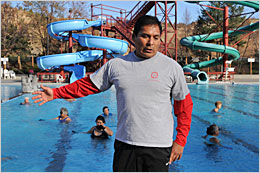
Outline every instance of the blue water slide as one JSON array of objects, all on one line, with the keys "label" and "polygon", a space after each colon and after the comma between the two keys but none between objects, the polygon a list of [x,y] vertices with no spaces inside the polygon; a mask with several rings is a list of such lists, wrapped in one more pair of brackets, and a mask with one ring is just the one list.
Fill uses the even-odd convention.
[{"label": "blue water slide", "polygon": [[94,61],[98,59],[103,55],[103,51],[101,50],[93,50],[91,51],[82,51],[74,53],[57,54],[44,56],[37,58],[37,64],[40,69],[50,69],[55,66],[69,65],[72,64],[84,62],[89,61]]},{"label": "blue water slide", "polygon": [[[82,51],[74,53],[70,53],[58,54],[43,56],[37,58],[37,64],[39,68],[43,70],[47,69],[58,68],[63,65],[65,70],[72,72],[70,79],[70,83],[71,83],[85,76],[85,66],[83,70],[82,66],[77,66],[77,65],[69,67],[64,66],[88,61],[94,61],[98,59],[103,59],[103,50],[90,50],[88,51]],[[117,57],[122,55],[126,53],[128,48],[128,43],[125,41],[117,39],[106,37],[95,36],[86,34],[79,34],[71,33],[74,40],[78,41],[81,46],[86,47],[95,48],[106,49],[109,54],[107,56],[108,58]],[[60,40],[68,40],[69,36],[69,31],[80,31],[86,29],[90,27],[97,27],[101,25],[103,21],[99,20],[95,21],[88,21],[84,19],[77,19],[75,20],[69,20],[54,22],[47,25],[47,30],[49,35],[55,39]]]},{"label": "blue water slide", "polygon": [[78,40],[81,46],[86,47],[92,47],[105,49],[110,50],[114,53],[117,54],[123,54],[127,52],[128,47],[128,43],[125,41],[112,38],[96,36],[88,35],[83,35],[83,34],[78,36]]},{"label": "blue water slide", "polygon": [[[76,20],[71,20],[59,21],[48,24],[47,27],[48,34],[53,38],[58,40],[65,39],[63,40],[68,40],[69,35],[69,31],[80,31],[86,29],[90,27],[97,27],[101,25],[103,21],[99,20],[93,21],[88,21],[84,19],[78,19]],[[72,37],[75,38],[77,40],[79,34],[74,34],[73,32]]]},{"label": "blue water slide", "polygon": [[82,75],[84,78],[86,71],[86,70],[85,66],[81,65],[74,64],[76,65],[72,66],[64,66],[64,70],[67,71],[72,72],[72,74],[70,78],[70,83],[73,83],[74,82],[78,79],[82,78]]}]

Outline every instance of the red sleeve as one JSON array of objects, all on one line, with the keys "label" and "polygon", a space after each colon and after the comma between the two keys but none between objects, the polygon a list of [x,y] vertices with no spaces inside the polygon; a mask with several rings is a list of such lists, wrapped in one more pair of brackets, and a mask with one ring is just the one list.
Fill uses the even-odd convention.
[{"label": "red sleeve", "polygon": [[189,92],[188,96],[187,94],[184,100],[182,100],[178,101],[174,100],[174,113],[177,117],[177,126],[176,131],[177,129],[177,134],[175,142],[182,146],[185,146],[190,129],[191,123],[191,117],[193,105],[193,103]]},{"label": "red sleeve", "polygon": [[62,98],[66,99],[83,97],[85,96],[101,92],[94,84],[90,79],[90,77],[85,77],[83,78],[78,80],[70,84],[63,86],[59,88],[53,88],[53,99]]}]

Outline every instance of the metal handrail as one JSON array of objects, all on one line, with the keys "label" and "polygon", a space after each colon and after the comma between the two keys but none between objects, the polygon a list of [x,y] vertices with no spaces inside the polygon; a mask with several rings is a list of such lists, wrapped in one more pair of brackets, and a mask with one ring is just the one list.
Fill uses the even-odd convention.
[{"label": "metal handrail", "polygon": [[120,31],[122,30],[118,29],[115,25],[114,27],[124,38],[125,36],[125,38],[128,42],[134,46],[135,45],[133,41],[128,37],[130,36],[128,36],[124,33]]},{"label": "metal handrail", "polygon": [[[132,13],[134,9],[138,6],[139,6],[140,3],[144,1],[139,1],[132,9],[126,16],[127,19],[128,15],[132,14]],[[132,18],[132,15],[131,16],[130,18]]]},{"label": "metal handrail", "polygon": [[129,31],[127,26],[126,26],[124,22],[116,19],[112,16],[110,17],[118,23],[116,24],[120,24],[122,28],[128,32],[132,32],[130,31]]},{"label": "metal handrail", "polygon": [[143,9],[149,2],[150,1],[145,1],[139,9],[138,7],[138,9],[135,13],[130,19],[131,20],[137,16],[142,9],[143,11]]}]

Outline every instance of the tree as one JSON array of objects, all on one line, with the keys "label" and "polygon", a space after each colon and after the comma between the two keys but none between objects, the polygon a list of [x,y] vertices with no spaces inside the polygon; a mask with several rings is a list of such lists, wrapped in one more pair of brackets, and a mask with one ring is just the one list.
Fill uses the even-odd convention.
[{"label": "tree", "polygon": [[86,18],[88,15],[87,6],[87,2],[81,1],[24,1],[23,4],[24,9],[29,12],[29,15],[31,19],[31,25],[34,30],[33,34],[36,42],[41,44],[42,49],[42,53],[40,54],[44,55],[55,54],[60,53],[60,48],[61,42],[57,40],[50,38],[49,34],[47,32],[47,25],[50,23],[57,21],[64,20],[68,20],[68,18]]},{"label": "tree", "polygon": [[[189,25],[191,21],[191,15],[188,9],[189,8],[186,8],[184,14],[183,18],[184,22],[184,29],[185,37],[187,37],[189,33]],[[184,58],[187,58],[190,54],[191,56],[191,52],[186,46],[185,51],[186,57]],[[181,51],[182,53],[182,48]]]},{"label": "tree", "polygon": [[[212,16],[217,23],[214,22],[209,16],[206,12],[205,10],[201,10],[201,14],[198,19],[197,24],[197,25],[194,30],[194,35],[208,34],[216,32],[222,32],[223,30],[223,11],[207,7],[205,8],[207,12]],[[224,8],[224,6],[228,5],[229,7],[229,16],[235,16],[237,17],[233,17],[229,18],[229,30],[235,30],[245,19],[245,17],[241,16],[236,16],[236,15],[240,14],[244,11],[244,7],[236,4],[232,4],[232,5],[228,3],[215,1],[210,1],[208,5],[219,8]],[[229,36],[229,44],[231,45],[239,40],[239,36]],[[206,57],[210,54],[210,52],[202,51],[196,51],[195,54]],[[209,41],[210,42],[214,42],[217,44],[223,44],[222,38],[217,40]],[[242,41],[236,46],[241,46],[246,42]]]},{"label": "tree", "polygon": [[[90,8],[88,4],[88,2],[84,1],[71,1],[67,3],[67,6],[70,7],[66,16],[70,19],[87,19],[91,16],[88,14],[90,14],[89,10]],[[73,50],[80,51],[86,50],[86,48],[79,45],[81,44],[77,43],[79,44],[74,43],[73,48]],[[80,31],[78,32],[82,33],[84,32]],[[73,31],[76,32],[78,31]],[[68,44],[67,47],[68,49]]]},{"label": "tree", "polygon": [[12,8],[10,2],[5,2],[1,4],[1,21],[2,25],[1,26],[1,52],[2,56],[16,56],[25,57],[29,54],[31,53],[31,48],[30,37],[29,37],[27,32],[28,30],[28,26],[24,18],[20,18],[20,14],[18,9],[16,8]]},{"label": "tree", "polygon": [[185,10],[185,12],[183,18],[185,26],[184,25],[185,37],[189,36],[188,35],[188,26],[190,23],[191,19],[191,15],[187,7]]},{"label": "tree", "polygon": [[49,36],[47,32],[47,26],[48,24],[57,20],[57,18],[64,18],[65,4],[67,3],[64,1],[23,1],[23,5],[24,9],[28,12],[28,16],[30,19],[31,32],[33,39],[35,45],[40,45],[42,46],[35,48],[41,51],[40,55],[44,55],[57,53],[59,50],[59,45],[57,40],[49,39]]},{"label": "tree", "polygon": [[89,13],[89,8],[90,10],[88,3],[89,2],[83,1],[71,1],[66,4],[70,7],[71,13],[70,11],[71,18],[88,18],[90,16]]},{"label": "tree", "polygon": [[[255,52],[254,53],[254,58],[255,56],[256,60],[259,60],[259,31],[255,31],[252,35],[249,36],[248,40],[251,39],[252,39],[253,47],[253,48]],[[244,53],[245,55],[246,50],[246,48]],[[248,42],[249,44],[249,41]],[[248,44],[247,45],[248,47]]]}]

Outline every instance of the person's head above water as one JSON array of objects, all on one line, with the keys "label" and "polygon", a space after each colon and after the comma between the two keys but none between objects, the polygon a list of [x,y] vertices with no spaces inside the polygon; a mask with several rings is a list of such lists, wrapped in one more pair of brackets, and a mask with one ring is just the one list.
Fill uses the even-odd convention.
[{"label": "person's head above water", "polygon": [[108,106],[104,106],[102,110],[104,111],[102,112],[106,115],[109,115],[109,110]]},{"label": "person's head above water", "polygon": [[104,125],[105,123],[105,118],[101,115],[99,115],[96,119],[95,121],[97,125]]},{"label": "person's head above water", "polygon": [[214,136],[213,135],[217,136],[219,134],[219,130],[220,130],[218,126],[215,124],[210,125],[207,129],[206,134],[207,132],[207,136],[208,135]]},{"label": "person's head above water", "polygon": [[24,102],[25,103],[29,103],[29,97],[25,97]]},{"label": "person's head above water", "polygon": [[222,106],[222,102],[220,101],[216,101],[215,104],[215,108],[211,111],[215,112],[219,112],[219,110],[220,110]]},{"label": "person's head above water", "polygon": [[68,110],[66,108],[62,107],[60,110],[60,115],[67,115],[68,117]]},{"label": "person's head above water", "polygon": [[222,102],[220,101],[216,101],[215,103],[215,107],[219,109],[221,108],[222,104]]},{"label": "person's head above water", "polygon": [[146,15],[144,15],[139,18],[135,24],[133,33],[132,38],[135,43],[135,48],[136,48],[135,52],[136,56],[140,57],[141,58],[150,58],[156,55],[160,45],[160,38],[162,31],[161,23],[160,22],[157,17]]},{"label": "person's head above water", "polygon": [[62,107],[60,110],[60,115],[56,118],[54,119],[58,119],[60,122],[64,123],[62,122],[69,123],[71,121],[70,117],[69,117],[67,108]]},{"label": "person's head above water", "polygon": [[31,103],[29,101],[29,97],[25,97],[24,100],[25,101],[19,104],[21,105],[30,105]]}]

